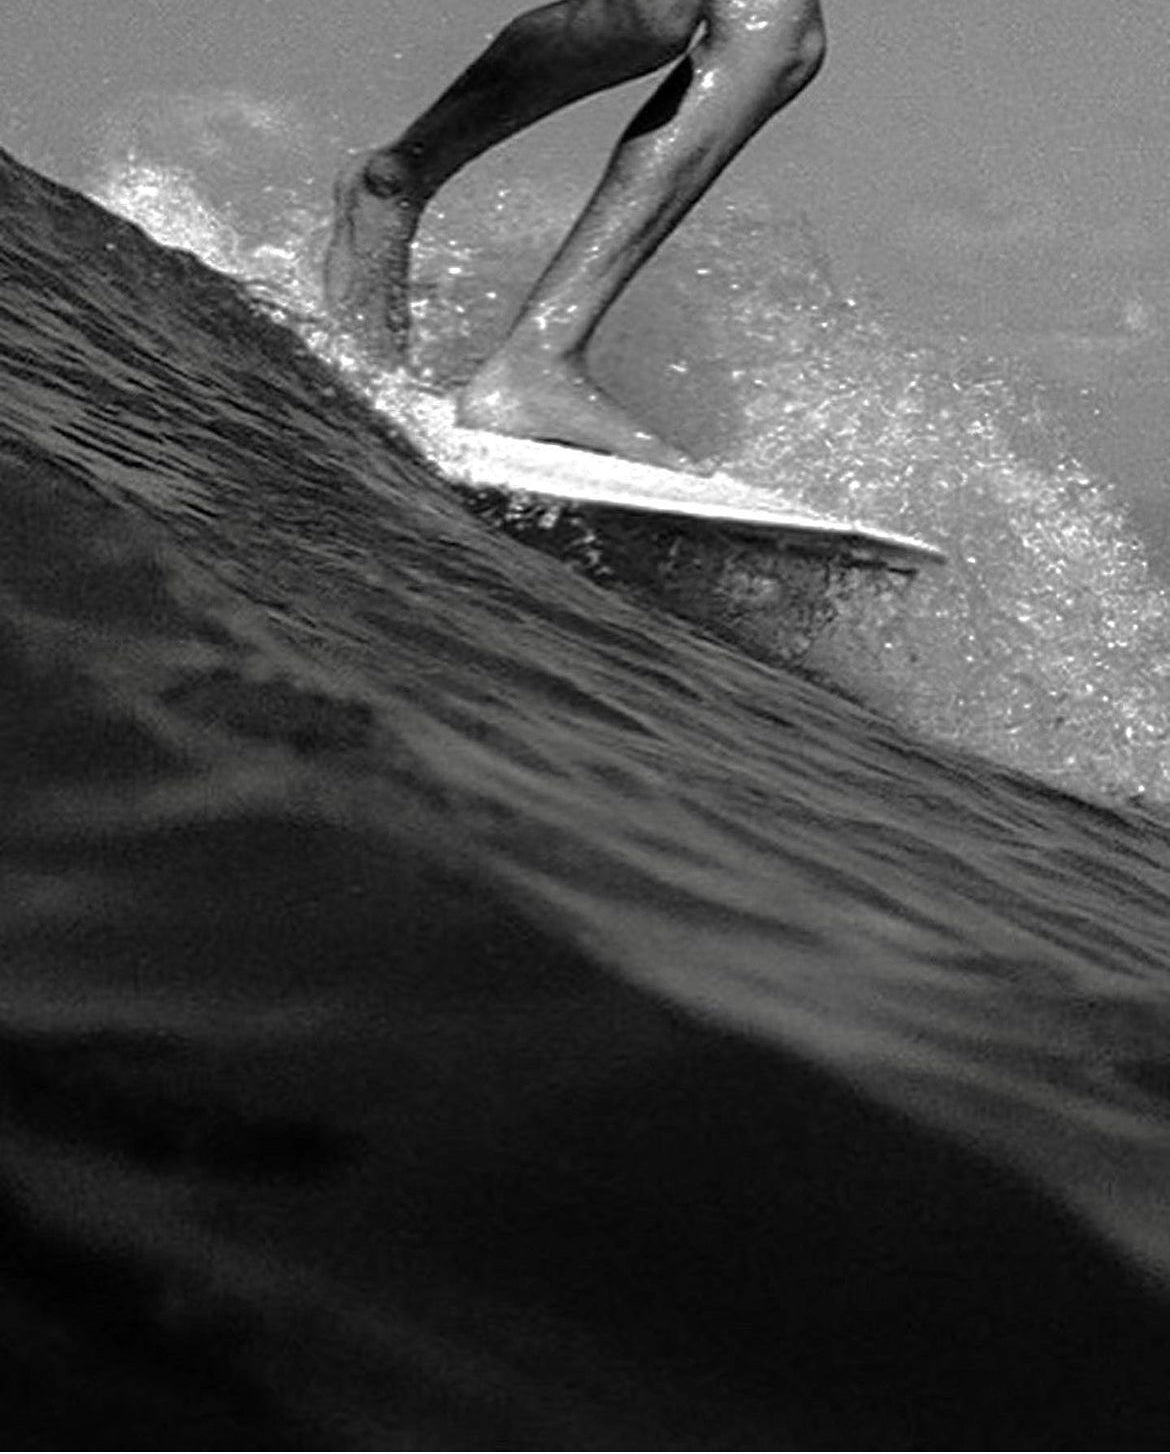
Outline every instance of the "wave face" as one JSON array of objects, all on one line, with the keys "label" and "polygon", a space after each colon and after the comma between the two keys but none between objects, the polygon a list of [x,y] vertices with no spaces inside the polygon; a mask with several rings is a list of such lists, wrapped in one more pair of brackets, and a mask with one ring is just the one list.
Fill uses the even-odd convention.
[{"label": "wave face", "polygon": [[[798,480],[810,500],[941,540],[955,565],[904,590],[835,579],[798,643],[776,590],[743,580],[711,599],[708,570],[671,597],[650,580],[608,582],[484,526],[403,443],[394,426],[395,388],[312,313],[310,221],[249,247],[180,175],[131,163],[103,178],[101,199],[256,282],[262,293],[0,157],[0,643],[6,672],[3,938],[5,1339],[29,1448],[76,1436],[268,1447],[1016,1447],[1162,1438],[1170,1410],[1164,1370],[1169,1195],[1165,599],[1107,488],[1081,473],[1007,383],[901,347],[833,289],[808,240],[730,213],[663,256],[603,340],[602,372],[650,417],[688,419],[692,444],[761,483]],[[459,378],[506,312],[550,212],[480,208],[462,244],[435,227],[421,247],[418,366],[441,383]],[[748,271],[765,242],[786,249],[767,288]]]}]

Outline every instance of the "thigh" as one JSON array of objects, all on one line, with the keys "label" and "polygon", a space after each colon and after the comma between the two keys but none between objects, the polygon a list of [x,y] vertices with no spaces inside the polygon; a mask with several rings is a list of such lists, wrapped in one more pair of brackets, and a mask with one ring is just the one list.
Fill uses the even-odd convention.
[{"label": "thigh", "polygon": [[575,31],[588,31],[593,38],[627,46],[647,46],[675,55],[685,49],[707,12],[707,0],[568,0],[572,13],[572,24]]}]

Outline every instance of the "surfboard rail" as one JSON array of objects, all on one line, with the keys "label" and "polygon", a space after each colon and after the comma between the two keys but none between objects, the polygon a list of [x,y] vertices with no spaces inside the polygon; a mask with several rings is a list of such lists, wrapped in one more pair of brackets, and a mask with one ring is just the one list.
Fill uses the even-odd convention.
[{"label": "surfboard rail", "polygon": [[784,507],[764,497],[761,490],[720,471],[709,475],[683,473],[572,447],[463,428],[455,422],[455,404],[449,397],[420,391],[409,400],[408,433],[432,466],[455,484],[474,491],[496,491],[519,500],[536,500],[581,511],[601,509],[629,512],[775,544],[780,549],[833,555],[852,563],[913,572],[924,564],[944,564],[946,553],[929,541],[854,520],[818,514],[801,507]]}]

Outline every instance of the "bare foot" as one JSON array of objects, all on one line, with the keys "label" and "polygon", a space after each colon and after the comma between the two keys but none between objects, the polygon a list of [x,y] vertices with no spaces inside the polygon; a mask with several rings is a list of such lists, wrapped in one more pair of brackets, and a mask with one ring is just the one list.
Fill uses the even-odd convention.
[{"label": "bare foot", "polygon": [[631,417],[587,376],[583,369],[565,360],[540,356],[511,358],[503,351],[487,361],[465,387],[460,399],[459,422],[465,427],[574,446],[679,471],[695,471],[695,464],[686,454],[662,440]]},{"label": "bare foot", "polygon": [[409,276],[411,243],[422,207],[405,174],[383,156],[373,153],[351,159],[340,172],[334,187],[335,210],[333,231],[324,260],[324,289],[327,302],[350,327],[381,354],[401,358],[406,352],[409,329]]}]

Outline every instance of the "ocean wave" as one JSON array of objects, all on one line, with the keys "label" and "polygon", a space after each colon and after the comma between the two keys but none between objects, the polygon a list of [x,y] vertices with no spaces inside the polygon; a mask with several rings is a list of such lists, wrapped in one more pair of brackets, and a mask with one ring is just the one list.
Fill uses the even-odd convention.
[{"label": "ocean wave", "polygon": [[[257,307],[239,284],[4,158],[0,167],[1,458],[6,815],[0,1235],[7,1239],[10,1364],[23,1392],[14,1420],[45,1444],[87,1428],[114,1438],[361,1447],[775,1447],[783,1443],[979,1447],[1160,1438],[1169,1409],[1161,1367],[1150,1365],[1165,1328],[1167,872],[1170,836],[1150,813],[1084,796],[1149,787],[1122,769],[1107,734],[1104,765],[1042,782],[1043,753],[1019,757],[1032,776],[996,765],[1009,754],[988,726],[937,731],[881,698],[881,662],[853,678],[821,647],[817,682],[700,628],[644,590],[603,587],[565,563],[490,530],[405,448],[348,374]],[[925,503],[983,541],[983,561],[1012,522],[996,516],[1013,489],[1058,526],[1052,546],[1006,547],[1007,576],[1058,543],[1075,518],[1122,541],[1107,495],[1077,476],[1014,462],[987,398],[937,414],[937,378],[911,389],[906,359],[834,292],[814,265],[792,323],[837,368],[839,413],[909,464],[915,439],[977,478],[977,498]],[[958,552],[970,611],[988,632],[1001,631],[990,568]],[[896,486],[879,471],[863,487],[900,510]],[[1125,585],[1157,595],[1119,543]],[[964,667],[918,656],[922,675]]]}]

